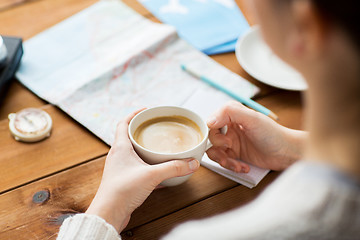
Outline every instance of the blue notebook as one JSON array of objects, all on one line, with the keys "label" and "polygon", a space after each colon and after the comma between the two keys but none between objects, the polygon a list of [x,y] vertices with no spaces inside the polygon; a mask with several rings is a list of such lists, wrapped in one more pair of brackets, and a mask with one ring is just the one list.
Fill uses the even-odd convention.
[{"label": "blue notebook", "polygon": [[233,0],[139,0],[142,4],[160,20],[165,23],[175,26],[180,36],[201,51],[209,55],[234,51],[237,38],[247,30],[249,29],[249,25],[241,12]]}]

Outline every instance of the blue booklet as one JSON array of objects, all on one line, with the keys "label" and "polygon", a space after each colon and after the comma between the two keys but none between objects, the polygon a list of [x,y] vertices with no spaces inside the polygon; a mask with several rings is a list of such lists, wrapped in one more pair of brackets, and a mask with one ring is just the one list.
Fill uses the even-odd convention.
[{"label": "blue booklet", "polygon": [[237,6],[234,0],[139,0],[142,4],[160,20],[165,23],[175,26],[180,36],[198,49],[209,55],[214,54],[234,51],[237,38],[247,30],[249,29],[249,25],[241,12]]}]

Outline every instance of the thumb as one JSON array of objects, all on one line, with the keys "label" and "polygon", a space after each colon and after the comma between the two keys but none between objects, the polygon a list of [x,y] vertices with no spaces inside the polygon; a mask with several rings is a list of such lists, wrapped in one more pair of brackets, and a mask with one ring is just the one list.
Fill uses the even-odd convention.
[{"label": "thumb", "polygon": [[199,161],[193,158],[189,159],[173,160],[158,164],[152,166],[158,178],[159,182],[161,182],[167,179],[175,177],[179,177],[184,176],[190,174],[194,172],[198,169],[200,165]]}]

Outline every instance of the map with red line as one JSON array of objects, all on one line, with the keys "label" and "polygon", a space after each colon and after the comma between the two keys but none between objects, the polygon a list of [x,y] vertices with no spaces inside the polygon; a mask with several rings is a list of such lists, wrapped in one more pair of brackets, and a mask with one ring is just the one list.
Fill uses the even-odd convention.
[{"label": "map with red line", "polygon": [[256,87],[203,54],[178,37],[175,29],[168,25],[154,23],[144,18],[119,1],[100,1],[92,6],[25,42],[24,46],[25,50],[23,61],[17,76],[22,83],[42,98],[58,106],[108,144],[112,145],[117,122],[127,114],[141,107],[149,107],[163,105],[171,105],[182,106],[190,98],[198,91],[210,93],[212,97],[227,101],[229,97],[205,84],[182,70],[180,64],[186,64],[201,73],[208,76],[245,97],[252,97],[259,91]]}]

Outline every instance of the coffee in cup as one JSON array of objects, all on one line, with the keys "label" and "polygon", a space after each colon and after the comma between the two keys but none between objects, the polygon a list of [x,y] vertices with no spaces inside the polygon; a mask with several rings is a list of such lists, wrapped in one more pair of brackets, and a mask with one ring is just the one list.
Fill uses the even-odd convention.
[{"label": "coffee in cup", "polygon": [[164,153],[174,153],[183,152],[193,148],[199,144],[203,139],[203,135],[201,132],[200,128],[196,123],[189,119],[185,117],[181,116],[162,116],[164,117],[159,117],[148,120],[143,123],[135,130],[134,135],[134,140],[141,146],[147,149],[155,152]]}]

